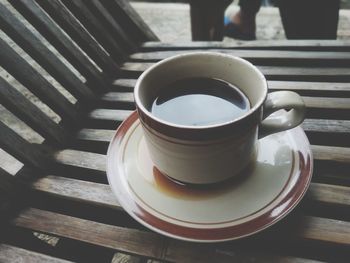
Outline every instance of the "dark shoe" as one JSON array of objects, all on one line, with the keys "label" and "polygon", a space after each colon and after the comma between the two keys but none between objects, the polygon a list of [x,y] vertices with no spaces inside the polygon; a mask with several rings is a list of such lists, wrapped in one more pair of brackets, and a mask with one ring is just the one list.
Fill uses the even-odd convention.
[{"label": "dark shoe", "polygon": [[231,22],[228,22],[226,18],[225,17],[224,34],[224,35],[229,37],[231,38],[243,40],[256,40],[256,38],[255,34],[248,34],[243,32],[239,29],[237,25]]}]

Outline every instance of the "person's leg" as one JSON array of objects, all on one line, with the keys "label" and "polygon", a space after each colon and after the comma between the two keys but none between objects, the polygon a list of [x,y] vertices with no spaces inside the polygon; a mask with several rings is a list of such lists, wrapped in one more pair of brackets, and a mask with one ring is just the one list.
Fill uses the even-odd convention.
[{"label": "person's leg", "polygon": [[337,35],[337,29],[339,14],[339,0],[278,0],[277,4],[280,10],[280,13],[287,39],[336,39]]},{"label": "person's leg", "polygon": [[256,15],[260,8],[261,4],[261,0],[240,0],[239,3],[240,9],[237,13],[230,17],[228,22],[226,23],[225,34],[231,37],[235,38],[248,40],[255,39],[256,31]]},{"label": "person's leg", "polygon": [[224,29],[224,14],[225,10],[232,0],[189,0],[190,4],[191,24],[192,36],[192,40],[197,41],[197,40],[204,41],[214,41],[212,40],[220,41],[223,39]]}]

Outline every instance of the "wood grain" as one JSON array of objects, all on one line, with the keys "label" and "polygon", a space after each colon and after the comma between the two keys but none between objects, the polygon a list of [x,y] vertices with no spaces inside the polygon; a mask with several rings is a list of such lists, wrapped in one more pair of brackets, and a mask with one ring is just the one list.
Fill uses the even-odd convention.
[{"label": "wood grain", "polygon": [[112,192],[109,185],[102,184],[89,182],[85,181],[50,175],[43,178],[37,180],[30,186],[33,190],[56,196],[58,198],[63,198],[93,205],[98,205],[103,207],[107,207],[113,209],[122,210],[116,198]]},{"label": "wood grain", "polygon": [[80,22],[99,43],[110,55],[118,64],[125,60],[126,54],[119,44],[117,40],[108,32],[101,22],[96,17],[94,13],[90,11],[86,5],[86,1],[79,0],[75,1],[65,1],[65,0],[61,2],[63,2],[67,7],[75,16]]},{"label": "wood grain", "polygon": [[115,20],[113,16],[114,14],[109,12],[109,10],[105,7],[101,1],[93,0],[89,2],[86,2],[91,11],[94,13],[97,18],[104,26],[109,32],[120,44],[125,52],[128,53],[136,51],[138,45],[131,39],[131,35],[126,27],[122,28],[120,24],[119,20]]},{"label": "wood grain", "polygon": [[66,130],[64,130],[62,126],[57,124],[45,114],[36,106],[27,99],[27,98],[14,88],[9,85],[4,79],[0,77],[0,102],[9,110],[20,119],[43,136],[45,138],[49,141],[53,142],[56,144],[60,144],[64,145],[68,141],[69,136]]},{"label": "wood grain", "polygon": [[106,170],[106,156],[104,155],[89,152],[85,152],[76,150],[68,149],[64,149],[66,150],[61,150],[54,153],[53,158],[56,162],[62,165],[71,166],[78,168],[90,170],[100,172],[105,172]]},{"label": "wood grain", "polygon": [[114,18],[118,20],[122,28],[127,28],[130,33],[130,37],[132,37],[137,43],[141,43],[147,41],[159,41],[158,37],[154,34],[150,28],[144,21],[140,16],[132,7],[128,1],[124,0],[112,0],[110,1],[102,1],[102,4],[105,5],[106,9],[110,11]]},{"label": "wood grain", "polygon": [[65,30],[69,35],[79,46],[82,50],[86,52],[103,71],[110,76],[116,76],[119,72],[119,67],[113,60],[109,55],[91,35],[72,14],[59,0],[54,0],[50,1],[38,1],[38,3],[55,21],[61,28]]},{"label": "wood grain", "polygon": [[319,145],[312,145],[311,148],[314,154],[314,158],[318,160],[322,160],[333,161],[341,163],[350,163],[350,148],[340,147],[323,146]]},{"label": "wood grain", "polygon": [[7,34],[24,50],[34,59],[64,87],[71,93],[79,99],[83,101],[88,101],[93,100],[94,97],[92,92],[74,75],[62,61],[58,59],[56,55],[45,46],[41,40],[37,37],[22,23],[0,2],[0,28]]},{"label": "wood grain", "polygon": [[10,3],[46,38],[65,58],[68,61],[85,77],[89,83],[93,84],[96,91],[109,89],[106,82],[98,70],[90,61],[67,37],[61,30],[39,6],[32,0],[9,0]]},{"label": "wood grain", "polygon": [[14,77],[21,83],[26,87],[51,108],[56,112],[66,121],[74,124],[78,117],[78,113],[76,108],[70,103],[66,97],[65,97],[41,75],[26,61],[17,53],[5,42],[0,38],[0,56],[1,66],[5,69]]},{"label": "wood grain", "polygon": [[[190,243],[186,243],[174,240],[170,240],[157,234],[131,229],[122,228],[117,226],[108,225],[37,209],[33,208],[28,208],[20,213],[18,217],[10,222],[14,225],[20,227],[48,233],[53,235],[64,236],[68,238],[114,249],[128,253],[164,260],[177,261],[182,258],[198,258],[198,252],[201,251],[199,258],[213,258],[212,256],[220,256],[218,244],[213,246]],[[337,245],[349,245],[350,223],[329,219],[313,217],[300,217],[297,225],[288,229],[283,229],[284,234],[296,236],[304,240],[310,240]]]},{"label": "wood grain", "polygon": [[294,50],[321,51],[350,51],[350,40],[325,40],[321,41],[317,40],[258,40],[256,41],[236,41],[232,43],[206,41],[186,42],[170,42],[172,43],[154,41],[150,41],[143,43],[142,48],[144,50],[178,50],[176,49],[184,50],[201,48],[202,49],[214,48],[231,49],[235,48],[242,49],[253,49],[276,50]]},{"label": "wood grain", "polygon": [[52,263],[68,263],[73,261],[62,260],[64,259],[62,259],[56,258],[39,253],[27,250],[13,246],[4,244],[0,244],[0,262],[5,263],[19,263],[23,262],[24,263],[47,263],[45,262]]},{"label": "wood grain", "polygon": [[[262,65],[271,63],[276,64],[280,63],[284,66],[300,64],[298,65],[303,66],[307,64],[317,65],[323,64],[327,65],[350,66],[350,56],[349,52],[336,52],[300,51],[290,51],[268,50],[248,50],[208,49],[207,51],[220,53],[240,57],[252,62]],[[157,51],[131,54],[130,59],[135,61],[144,62],[153,62],[168,58],[172,56],[183,54],[185,51]],[[196,53],[202,51],[194,49],[195,50],[187,50],[186,52]]]},{"label": "wood grain", "polygon": [[[269,80],[310,81],[340,81],[345,82],[350,80],[350,76],[349,69],[344,67],[335,68],[329,67],[295,67],[281,66],[277,67],[271,66],[258,66],[258,68],[265,76]],[[127,76],[133,77],[137,77],[144,71],[153,65],[154,63],[145,62],[143,63],[129,62],[125,62],[121,68]]]},{"label": "wood grain", "polygon": [[308,194],[310,198],[313,202],[318,202],[323,204],[343,206],[344,209],[349,209],[350,207],[350,187],[341,186],[333,185],[318,183],[312,183],[309,190]]},{"label": "wood grain", "polygon": [[35,168],[39,170],[43,170],[50,165],[50,161],[45,155],[38,147],[39,146],[30,143],[21,137],[15,132],[7,126],[0,121],[0,146],[7,152],[13,156],[20,161]]}]

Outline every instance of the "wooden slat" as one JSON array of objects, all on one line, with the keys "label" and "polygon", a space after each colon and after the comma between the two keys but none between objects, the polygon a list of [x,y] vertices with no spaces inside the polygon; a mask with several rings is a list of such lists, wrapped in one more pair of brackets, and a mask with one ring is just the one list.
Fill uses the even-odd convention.
[{"label": "wooden slat", "polygon": [[[167,239],[157,234],[103,224],[46,211],[33,208],[28,208],[20,213],[11,223],[16,226],[34,230],[64,237],[114,249],[125,252],[158,259],[178,262],[182,259],[204,259],[199,262],[212,262],[213,258],[220,260],[223,256],[227,259],[227,254],[223,255],[219,253],[220,248],[216,243],[214,246],[180,242],[181,241]],[[350,223],[329,219],[313,217],[301,217],[297,226],[290,226],[282,231],[284,235],[293,236],[297,236],[305,240],[312,240],[337,245],[349,245]]]},{"label": "wooden slat", "polygon": [[9,110],[20,119],[24,121],[28,125],[39,133],[46,139],[57,144],[64,144],[68,142],[69,135],[66,130],[64,130],[62,126],[57,124],[52,120],[45,114],[36,106],[27,99],[27,98],[14,88],[9,85],[5,80],[0,77],[0,102]]},{"label": "wooden slat", "polygon": [[127,91],[132,92],[136,83],[137,80],[135,79],[117,79],[112,82],[112,87],[111,85],[112,90],[117,91]]},{"label": "wooden slat", "polygon": [[319,160],[331,161],[335,161],[341,163],[345,163],[350,164],[350,148],[340,147],[335,147],[316,145],[312,145],[311,148],[314,154],[314,159]]},{"label": "wooden slat", "polygon": [[36,3],[32,0],[9,0],[10,3],[46,38],[65,58],[68,61],[95,87],[96,91],[101,90],[107,90],[108,88],[100,73],[89,60],[67,37],[60,29]]},{"label": "wooden slat", "polygon": [[164,238],[156,234],[104,224],[81,219],[46,211],[30,208],[25,210],[16,218],[11,223],[20,227],[32,229],[38,231],[82,241],[92,244],[106,247],[131,253],[145,256],[158,258],[162,257],[162,241]]},{"label": "wooden slat", "polygon": [[[350,98],[336,98],[318,97],[314,97],[302,96],[303,99],[308,110],[306,116],[309,118],[319,118],[350,119],[350,115],[348,111],[350,110]],[[102,95],[100,99],[101,106],[108,107],[116,108],[118,107],[126,109],[135,109],[133,93],[125,92],[109,92]]]},{"label": "wooden slat", "polygon": [[308,194],[313,202],[318,202],[329,205],[334,205],[343,206],[345,210],[350,208],[350,187],[332,185],[317,183],[312,183],[309,190]]},{"label": "wooden slat", "polygon": [[[43,178],[40,178],[34,182],[31,186],[33,190],[55,196],[58,198],[63,198],[75,201],[106,207],[113,209],[122,210],[122,209],[114,194],[113,194],[109,185],[85,181],[50,175]],[[318,203],[330,205],[335,205],[344,209],[350,209],[350,189],[349,187],[318,183],[311,183],[310,188],[307,193],[308,197],[305,201],[307,204],[311,206]]]},{"label": "wooden slat", "polygon": [[137,44],[133,42],[133,40],[129,37],[131,37],[128,28],[122,28],[118,22],[113,18],[111,13],[104,6],[101,1],[95,0],[91,0],[93,1],[86,2],[91,11],[95,14],[99,21],[103,24],[106,29],[109,29],[110,34],[116,39],[127,53],[137,50]]},{"label": "wooden slat", "polygon": [[[209,49],[206,51],[221,53],[241,57],[254,63],[262,65],[270,63],[276,64],[278,63],[284,66],[293,65],[297,63],[302,66],[309,64],[315,65],[322,64],[329,66],[333,65],[342,66],[350,66],[350,52],[333,52],[305,51],[289,51],[267,50],[245,50]],[[179,51],[158,51],[131,54],[129,59],[142,62],[153,62],[168,58],[172,56],[183,54],[189,52],[201,52],[201,50],[195,50]]]},{"label": "wooden slat", "polygon": [[101,23],[87,7],[85,4],[85,1],[79,0],[73,1],[69,1],[63,0],[62,2],[66,5],[69,10],[74,14],[89,32],[103,47],[111,56],[118,64],[125,60],[126,55],[121,47],[117,41],[113,37],[103,26]]},{"label": "wooden slat", "polygon": [[56,176],[47,176],[36,181],[30,186],[33,190],[56,196],[59,198],[64,198],[75,201],[106,207],[113,209],[122,210],[116,198],[112,192],[109,185],[89,182],[85,181],[79,180]]},{"label": "wooden slat", "polygon": [[58,91],[43,77],[19,55],[5,42],[0,38],[0,56],[1,66],[4,68],[21,83],[31,91],[51,108],[60,115],[65,120],[74,123],[78,116],[77,109]]},{"label": "wooden slat", "polygon": [[93,94],[68,68],[65,64],[58,59],[56,55],[51,51],[26,27],[0,2],[0,28],[6,33],[23,49],[34,59],[64,87],[71,93],[79,99],[85,101],[91,100],[94,98]]},{"label": "wooden slat", "polygon": [[106,157],[105,155],[87,152],[80,151],[76,150],[67,149],[56,152],[53,157],[56,162],[60,164],[68,166],[72,166],[83,169],[95,171],[100,172],[105,172],[106,170]]},{"label": "wooden slat", "polygon": [[[13,209],[15,205],[16,198],[18,197],[18,193],[20,192],[20,188],[17,181],[15,177],[11,175],[0,167],[0,222],[2,222],[6,220],[9,215],[9,210]],[[1,230],[2,226],[0,226],[0,232],[1,234]]]},{"label": "wooden slat", "polygon": [[303,129],[308,132],[312,132],[329,133],[333,133],[336,135],[342,134],[346,135],[346,134],[350,135],[350,121],[346,120],[337,120],[317,119],[305,119],[303,123],[302,124]]},{"label": "wooden slat", "polygon": [[0,146],[6,151],[20,161],[26,164],[30,165],[35,168],[41,170],[45,169],[50,163],[46,156],[34,145],[25,140],[12,130],[0,121]]},{"label": "wooden slat", "polygon": [[16,247],[9,245],[4,244],[0,244],[0,262],[5,263],[23,262],[24,263],[64,263],[73,262],[61,259],[56,258],[35,252]]},{"label": "wooden slat", "polygon": [[[291,81],[279,81],[269,80],[268,83],[269,90],[273,91],[276,90],[292,90],[306,96],[306,95],[325,96],[333,97],[347,95],[350,97],[350,83],[322,82],[307,82],[297,81],[299,82]],[[132,92],[136,83],[137,79],[117,79],[112,82],[112,90],[119,91],[127,91]]]},{"label": "wooden slat", "polygon": [[79,46],[82,50],[86,52],[103,71],[110,76],[116,76],[119,71],[119,67],[111,58],[99,44],[90,34],[78,21],[64,5],[58,0],[53,0],[51,1],[38,1],[38,3],[55,21],[61,28],[65,30],[69,35]]},{"label": "wooden slat", "polygon": [[114,130],[94,129],[81,129],[77,134],[77,139],[81,140],[92,141],[109,142],[112,138],[115,133],[115,131]]},{"label": "wooden slat", "polygon": [[302,97],[307,107],[312,108],[314,108],[318,110],[326,109],[341,110],[350,110],[350,98],[337,98],[317,97],[308,97],[304,96]]},{"label": "wooden slat", "polygon": [[97,124],[98,128],[109,129],[115,129],[117,126],[119,124],[129,116],[132,112],[133,111],[127,110],[121,110],[101,109],[97,109],[92,111],[88,114],[89,121],[93,123],[91,124]]},{"label": "wooden slat", "polygon": [[343,40],[321,40],[323,41],[315,40],[278,40],[236,41],[232,43],[222,42],[203,42],[199,41],[191,42],[168,42],[147,42],[142,45],[143,50],[175,50],[179,49],[183,50],[192,49],[203,49],[214,48],[231,49],[235,48],[242,49],[244,48],[249,49],[279,50],[298,50],[331,51],[350,51],[350,41],[345,39]]},{"label": "wooden slat", "polygon": [[114,18],[118,20],[123,28],[127,28],[130,33],[130,36],[135,39],[137,43],[148,41],[158,41],[158,38],[133,8],[127,0],[112,0],[110,1],[102,1],[102,4],[106,6],[107,10],[109,10],[111,14],[113,14]]},{"label": "wooden slat", "polygon": [[[287,67],[281,66],[277,67],[269,66],[258,66],[258,67],[268,80],[286,80],[309,81],[350,81],[350,73],[349,68],[312,67]],[[155,64],[153,63],[138,63],[128,62],[123,64],[122,68],[128,76],[133,77],[137,77],[144,71]]]},{"label": "wooden slat", "polygon": [[318,82],[302,82],[282,81],[268,81],[268,86],[270,90],[292,90],[298,92],[302,92],[316,95],[321,96],[320,94],[327,94],[327,96],[335,96],[338,94],[347,94],[350,98],[350,83]]}]

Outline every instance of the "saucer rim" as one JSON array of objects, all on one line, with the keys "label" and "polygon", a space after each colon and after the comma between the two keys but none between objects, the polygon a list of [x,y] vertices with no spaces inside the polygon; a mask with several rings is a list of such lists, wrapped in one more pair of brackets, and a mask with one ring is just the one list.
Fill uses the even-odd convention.
[{"label": "saucer rim", "polygon": [[[304,132],[301,127],[294,128],[299,133],[301,133],[303,138],[297,138],[297,141],[302,141],[304,145],[304,153],[308,157],[303,167],[298,166],[296,171],[291,174],[295,174],[299,170],[298,180],[299,182],[301,177],[307,180],[300,180],[304,183],[298,188],[298,184],[294,185],[278,203],[268,211],[257,217],[237,225],[227,226],[217,229],[218,231],[225,230],[231,227],[232,228],[251,222],[272,212],[278,206],[285,203],[289,200],[291,203],[276,216],[266,219],[269,221],[259,226],[254,230],[246,230],[244,234],[240,234],[225,238],[206,238],[190,237],[178,234],[174,234],[148,222],[137,213],[140,209],[144,214],[145,212],[159,221],[171,226],[172,225],[177,228],[199,231],[213,231],[213,229],[197,228],[193,228],[186,226],[178,225],[168,221],[161,219],[140,207],[132,196],[130,195],[133,202],[137,209],[130,206],[130,201],[125,201],[119,188],[123,187],[115,186],[111,177],[111,176],[124,173],[120,166],[117,166],[117,173],[113,167],[113,163],[111,160],[111,153],[113,149],[121,145],[130,128],[138,121],[139,121],[137,111],[134,111],[118,128],[109,145],[107,155],[107,178],[112,191],[117,198],[120,204],[127,213],[139,223],[156,232],[179,240],[204,243],[224,242],[238,239],[253,235],[264,230],[278,222],[290,213],[301,201],[308,189],[311,182],[313,171],[313,157],[309,142]],[[288,199],[287,196],[292,193],[292,194]],[[296,147],[300,147],[298,143]],[[301,172],[305,171],[305,175]],[[295,155],[295,150],[293,152]]]}]

